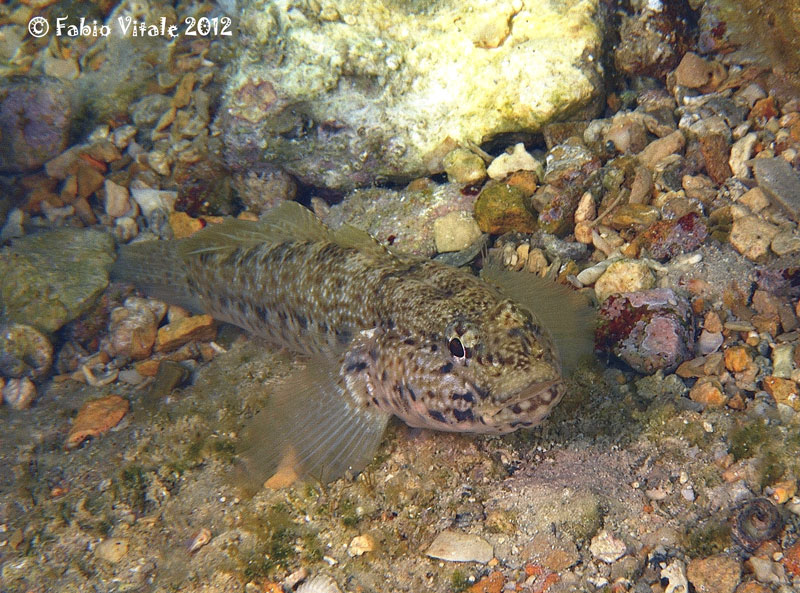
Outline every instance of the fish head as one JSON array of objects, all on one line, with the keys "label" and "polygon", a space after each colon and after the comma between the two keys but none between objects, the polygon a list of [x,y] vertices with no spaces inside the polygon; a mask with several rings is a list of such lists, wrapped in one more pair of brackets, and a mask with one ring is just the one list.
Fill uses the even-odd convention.
[{"label": "fish head", "polygon": [[456,313],[439,328],[423,336],[411,336],[391,331],[365,334],[357,347],[350,349],[342,369],[351,390],[362,394],[362,401],[398,416],[409,425],[445,431],[502,434],[540,423],[565,394],[558,354],[548,333],[527,310],[509,300],[503,300],[481,315],[466,316]]}]

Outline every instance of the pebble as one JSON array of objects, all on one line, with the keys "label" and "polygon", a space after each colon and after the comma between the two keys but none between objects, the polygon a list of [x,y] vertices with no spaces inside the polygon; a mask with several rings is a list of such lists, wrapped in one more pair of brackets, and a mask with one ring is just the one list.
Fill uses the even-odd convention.
[{"label": "pebble", "polygon": [[175,239],[180,239],[190,236],[205,226],[204,222],[198,218],[194,218],[185,212],[171,212],[169,215],[169,224]]},{"label": "pebble", "polygon": [[543,177],[543,167],[535,158],[526,151],[523,143],[516,143],[510,153],[507,152],[495,158],[485,171],[491,179],[498,180],[504,179],[509,175],[517,171],[534,171],[540,173],[539,177]]},{"label": "pebble", "polygon": [[724,338],[721,332],[710,332],[705,329],[703,329],[697,341],[697,346],[696,350],[698,354],[703,355],[709,354],[718,350],[721,345],[723,344]]},{"label": "pebble", "polygon": [[765,584],[771,584],[780,585],[788,582],[783,566],[780,564],[767,559],[763,559],[756,556],[752,556],[747,560],[746,564],[751,570],[758,581]]},{"label": "pebble", "polygon": [[427,556],[449,561],[464,562],[476,562],[484,564],[488,563],[493,557],[493,548],[488,542],[479,536],[450,530],[446,530],[438,534],[426,552]]},{"label": "pebble", "polygon": [[751,215],[741,217],[733,221],[729,241],[737,251],[752,261],[763,260],[769,252],[771,243],[780,230],[780,228],[755,216]]},{"label": "pebble", "polygon": [[2,388],[2,398],[4,403],[17,410],[24,410],[30,407],[37,396],[37,392],[35,384],[26,376],[20,379],[16,378],[9,379]]},{"label": "pebble", "polygon": [[503,183],[487,183],[477,198],[474,208],[474,216],[481,230],[493,234],[500,234],[510,231],[530,233],[536,230],[537,224],[533,214],[526,208],[523,192],[519,189]]},{"label": "pebble", "polygon": [[800,391],[797,384],[793,380],[774,376],[766,376],[763,381],[764,390],[771,395],[777,402],[792,407],[795,411],[800,412]]},{"label": "pebble", "polygon": [[595,282],[595,291],[600,302],[604,301],[611,295],[617,293],[635,292],[650,289],[655,285],[655,277],[647,264],[639,260],[624,260],[613,262]]},{"label": "pebble", "polygon": [[658,162],[665,158],[682,150],[685,145],[685,138],[683,134],[680,130],[676,131],[664,137],[651,142],[644,150],[637,155],[640,163],[652,171]]},{"label": "pebble", "polygon": [[35,379],[39,379],[45,377],[51,368],[53,360],[53,347],[45,335],[35,328],[28,325],[18,324],[11,324],[0,327],[0,374],[14,378],[19,378],[27,375]]},{"label": "pebble", "polygon": [[626,553],[627,549],[625,542],[615,536],[611,533],[604,529],[592,538],[589,548],[593,556],[597,559],[608,564],[611,564],[620,558]]},{"label": "pebble", "polygon": [[375,550],[375,542],[372,536],[368,534],[365,534],[354,537],[348,545],[347,553],[352,557],[356,557],[364,555],[364,554]]},{"label": "pebble", "polygon": [[731,146],[730,155],[728,163],[733,175],[741,179],[746,179],[750,177],[750,167],[748,162],[752,157],[753,153],[758,137],[755,132],[750,132],[738,140]]},{"label": "pebble", "polygon": [[732,372],[741,372],[750,366],[752,360],[746,347],[742,346],[733,346],[726,349],[724,353],[724,357],[725,367]]},{"label": "pebble", "polygon": [[607,259],[600,262],[583,270],[577,274],[576,278],[582,285],[587,286],[594,284],[602,275],[614,261],[620,261],[618,256],[616,259],[612,258]]},{"label": "pebble", "polygon": [[769,205],[769,200],[761,188],[755,187],[748,191],[740,197],[737,203],[745,205],[752,213],[758,213]]},{"label": "pebble", "polygon": [[800,223],[800,177],[790,164],[780,157],[756,159],[753,163],[753,170],[757,183],[773,201],[782,207],[793,220]]},{"label": "pebble", "polygon": [[791,343],[779,344],[774,346],[772,354],[773,376],[786,379],[792,376],[794,365],[793,357],[795,346]]},{"label": "pebble", "polygon": [[787,230],[776,233],[772,241],[770,247],[773,252],[780,256],[781,256],[800,251],[800,234],[795,230],[791,231]]},{"label": "pebble", "polygon": [[666,579],[667,583],[664,589],[664,593],[689,593],[689,585],[686,574],[686,568],[684,563],[678,559],[673,559],[669,564],[660,571],[660,575],[662,582]]},{"label": "pebble", "polygon": [[158,327],[158,323],[152,311],[147,308],[139,307],[117,307],[111,311],[109,327],[109,353],[113,356],[124,356],[136,360],[140,360],[149,357],[155,343]]},{"label": "pebble", "polygon": [[95,548],[94,552],[97,557],[111,563],[117,563],[127,554],[129,546],[127,539],[121,538],[109,538],[99,543]]},{"label": "pebble", "polygon": [[741,565],[736,559],[724,554],[719,554],[704,558],[699,558],[691,560],[687,568],[688,579],[698,593],[733,593],[740,581],[741,575]]},{"label": "pebble", "polygon": [[485,179],[487,174],[486,166],[484,160],[478,155],[467,149],[459,148],[448,153],[443,160],[443,166],[449,180],[453,182],[468,185],[479,183]]},{"label": "pebble", "polygon": [[680,85],[690,88],[695,89],[706,86],[711,82],[716,69],[714,65],[693,52],[686,52],[674,72],[675,76],[675,82]]},{"label": "pebble", "polygon": [[439,253],[460,251],[467,248],[480,238],[482,234],[477,222],[469,212],[461,211],[455,211],[435,220],[433,224],[434,240],[436,248]]},{"label": "pebble", "polygon": [[108,395],[97,399],[88,401],[82,406],[74,420],[65,443],[65,448],[69,450],[77,447],[88,438],[98,436],[106,432],[118,424],[129,410],[129,404],[127,400],[117,395]]},{"label": "pebble", "polygon": [[195,316],[178,319],[158,329],[155,344],[155,352],[168,352],[176,349],[191,341],[206,341],[213,340],[216,336],[216,327],[214,319],[209,315],[195,315]]},{"label": "pebble", "polygon": [[131,204],[129,198],[129,192],[127,188],[116,183],[109,179],[105,179],[105,210],[107,214],[113,218],[119,218],[129,213],[131,208]]},{"label": "pebble", "polygon": [[728,399],[723,390],[722,386],[716,378],[708,377],[701,377],[689,391],[689,395],[690,399],[701,404],[705,407],[712,408],[721,408],[727,403]]},{"label": "pebble", "polygon": [[178,195],[176,191],[159,190],[147,188],[131,188],[130,192],[131,196],[138,205],[145,217],[149,217],[155,210],[161,210],[169,213],[173,211]]},{"label": "pebble", "polygon": [[611,296],[602,305],[599,313],[600,321],[596,334],[596,347],[612,353],[640,373],[651,374],[659,370],[670,372],[690,358],[694,340],[694,325],[688,301],[678,296],[670,289],[655,289],[636,292],[626,292]]}]

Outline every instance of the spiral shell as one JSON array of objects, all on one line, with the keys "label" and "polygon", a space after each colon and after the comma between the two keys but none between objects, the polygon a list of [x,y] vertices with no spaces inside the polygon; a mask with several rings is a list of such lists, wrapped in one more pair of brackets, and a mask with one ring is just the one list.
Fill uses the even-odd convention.
[{"label": "spiral shell", "polygon": [[735,508],[731,518],[731,534],[734,541],[747,551],[751,552],[758,548],[761,544],[776,537],[783,528],[783,522],[777,508],[766,498],[755,498]]}]

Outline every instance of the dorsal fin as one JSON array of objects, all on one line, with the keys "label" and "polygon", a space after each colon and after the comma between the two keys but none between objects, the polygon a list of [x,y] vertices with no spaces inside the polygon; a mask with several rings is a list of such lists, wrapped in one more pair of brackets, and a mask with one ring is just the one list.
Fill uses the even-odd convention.
[{"label": "dorsal fin", "polygon": [[593,330],[595,322],[595,312],[588,304],[583,296],[556,282],[542,278],[528,272],[504,270],[489,257],[480,275],[483,279],[495,285],[505,295],[529,311],[550,331],[560,355],[563,373],[568,376],[584,358],[590,357],[593,351]]},{"label": "dorsal fin", "polygon": [[344,248],[354,248],[369,253],[383,255],[390,252],[368,233],[349,224],[345,224],[333,232],[333,241],[338,245]]},{"label": "dorsal fin", "polygon": [[182,256],[194,255],[206,252],[223,252],[245,247],[252,247],[266,243],[277,243],[287,241],[333,241],[333,234],[310,210],[295,202],[286,201],[279,204],[257,221],[248,221],[236,219],[226,219],[220,223],[210,225],[179,243]]}]

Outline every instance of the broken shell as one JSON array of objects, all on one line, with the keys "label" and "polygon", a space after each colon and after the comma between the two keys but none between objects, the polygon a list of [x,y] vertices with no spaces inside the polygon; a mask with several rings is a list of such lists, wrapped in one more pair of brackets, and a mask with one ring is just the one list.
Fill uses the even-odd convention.
[{"label": "broken shell", "polygon": [[27,376],[20,379],[9,379],[7,383],[2,390],[3,401],[8,405],[17,410],[23,410],[29,408],[37,396],[36,386]]},{"label": "broken shell", "polygon": [[210,542],[212,535],[209,529],[203,527],[192,539],[188,547],[188,552],[192,554]]}]

